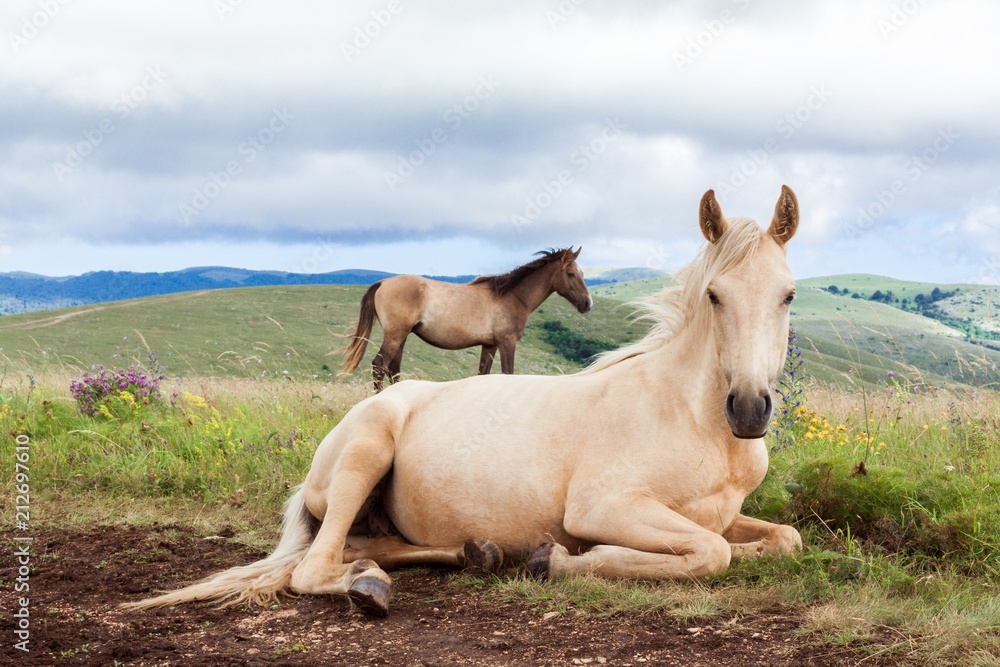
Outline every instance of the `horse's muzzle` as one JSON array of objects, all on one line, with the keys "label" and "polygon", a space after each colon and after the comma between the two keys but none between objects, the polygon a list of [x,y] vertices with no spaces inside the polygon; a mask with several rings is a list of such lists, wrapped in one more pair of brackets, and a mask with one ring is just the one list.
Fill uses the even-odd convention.
[{"label": "horse's muzzle", "polygon": [[588,296],[587,302],[577,304],[578,312],[582,313],[586,313],[590,311],[593,307],[593,301],[592,297]]},{"label": "horse's muzzle", "polygon": [[758,395],[750,392],[740,393],[732,392],[727,396],[726,409],[727,420],[734,436],[743,439],[760,439],[766,434],[773,408],[770,392],[766,391]]}]

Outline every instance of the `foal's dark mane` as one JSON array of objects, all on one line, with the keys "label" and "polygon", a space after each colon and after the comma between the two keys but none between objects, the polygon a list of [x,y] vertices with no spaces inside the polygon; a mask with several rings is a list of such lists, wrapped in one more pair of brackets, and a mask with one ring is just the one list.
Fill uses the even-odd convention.
[{"label": "foal's dark mane", "polygon": [[554,261],[561,260],[565,254],[571,248],[551,249],[534,253],[541,257],[503,274],[484,276],[478,277],[469,283],[470,285],[486,283],[497,296],[503,297],[515,288],[531,274]]}]

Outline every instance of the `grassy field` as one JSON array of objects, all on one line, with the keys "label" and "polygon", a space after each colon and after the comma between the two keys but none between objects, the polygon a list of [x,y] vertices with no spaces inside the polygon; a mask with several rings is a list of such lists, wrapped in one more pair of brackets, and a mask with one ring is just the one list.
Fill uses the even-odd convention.
[{"label": "grassy field", "polygon": [[[1000,502],[1000,397],[990,389],[971,387],[918,369],[908,351],[922,340],[962,341],[911,314],[876,303],[827,301],[819,286],[800,285],[796,309],[809,381],[803,384],[802,405],[779,418],[780,437],[769,436],[773,464],[763,485],[746,502],[747,514],[797,525],[807,548],[795,557],[740,562],[724,575],[703,583],[644,584],[580,578],[542,584],[516,575],[469,583],[500,599],[528,600],[540,609],[582,614],[646,613],[654,609],[690,620],[779,609],[805,619],[802,641],[836,642],[859,659],[869,656],[904,664],[996,664],[1000,658]],[[233,526],[246,543],[268,549],[275,542],[281,504],[307,471],[315,445],[370,390],[365,373],[339,382],[330,370],[339,360],[324,353],[342,344],[337,336],[352,328],[362,287],[301,287],[184,294],[88,308],[1,318],[0,456],[12,463],[18,433],[31,438],[32,517],[43,524],[184,522],[211,536],[222,524]],[[560,299],[545,303],[518,349],[520,370],[553,373],[575,370],[544,342],[541,322],[558,320],[590,337],[617,343],[638,336],[642,327],[627,328],[618,300],[600,296],[595,311],[582,317]],[[92,363],[120,367],[148,365],[147,346],[166,365],[158,402],[146,406],[134,391],[111,391],[95,414],[82,414],[69,387]],[[444,353],[413,342],[408,346],[404,370],[419,378],[446,379],[471,373],[479,353]],[[873,330],[886,337],[884,355],[869,351],[857,335]],[[3,497],[12,507],[18,482],[13,473],[4,476]],[[809,326],[842,321],[825,339]],[[848,378],[835,388],[824,382],[821,373]],[[821,350],[836,343],[846,351],[842,357]],[[912,341],[892,338],[901,329]]]},{"label": "grassy field", "polygon": [[[751,515],[795,524],[803,533],[807,547],[798,557],[738,563],[729,573],[703,584],[643,584],[581,579],[541,583],[516,576],[488,581],[485,594],[530,601],[541,609],[593,614],[661,610],[687,619],[779,608],[806,617],[803,640],[833,641],[863,655],[895,656],[908,664],[990,664],[1000,653],[1000,485],[995,444],[1000,433],[1000,399],[990,391],[954,395],[944,390],[917,393],[903,382],[884,390],[854,394],[809,387],[804,407],[793,413],[781,440],[773,439],[772,471],[744,508]],[[113,392],[103,413],[83,415],[67,391],[71,375],[52,368],[35,374],[9,373],[0,386],[0,427],[4,460],[13,461],[14,434],[29,434],[32,443],[31,476],[35,520],[142,523],[176,521],[192,524],[211,534],[222,523],[234,526],[248,543],[265,548],[275,542],[280,505],[307,470],[313,449],[326,433],[369,389],[361,384],[283,380],[276,378],[179,378],[163,381],[161,406],[151,406]],[[4,498],[12,499],[16,480],[5,477]]]}]

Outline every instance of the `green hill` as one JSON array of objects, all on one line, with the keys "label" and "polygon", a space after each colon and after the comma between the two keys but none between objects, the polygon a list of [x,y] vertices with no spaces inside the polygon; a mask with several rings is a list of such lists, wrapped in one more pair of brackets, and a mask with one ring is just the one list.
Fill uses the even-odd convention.
[{"label": "green hill", "polygon": [[[340,368],[341,356],[328,354],[344,346],[357,321],[360,300],[367,286],[324,285],[239,288],[193,292],[0,317],[0,359],[7,368],[36,368],[57,365],[75,372],[97,364],[127,364],[129,358],[145,358],[147,349],[155,351],[169,375],[233,375],[259,378],[262,374],[333,377]],[[544,323],[558,321],[577,336],[604,348],[616,347],[643,335],[643,326],[625,323],[617,301],[597,298],[592,312],[582,315],[555,294],[534,313],[516,353],[516,371],[548,374],[575,371],[581,365],[559,354]],[[411,335],[406,345],[402,369],[405,376],[438,380],[453,379],[474,374],[478,366],[480,348],[458,351],[439,351]],[[353,377],[366,380],[382,332],[376,327],[364,361]]]},{"label": "green hill", "polygon": [[[861,378],[869,382],[882,382],[889,371],[912,380],[939,384],[960,383],[983,385],[1000,382],[997,366],[1000,355],[993,342],[968,334],[969,324],[975,325],[975,332],[1000,332],[1000,287],[979,285],[942,285],[910,282],[877,276],[860,274],[797,280],[797,298],[792,309],[792,324],[800,337],[809,372],[820,381],[852,384]],[[592,294],[629,301],[653,293],[669,283],[669,278],[660,277],[592,288]],[[956,293],[933,303],[936,318],[902,308],[913,307],[920,295],[929,300],[936,287],[941,294]],[[878,292],[892,295],[892,303],[869,300]],[[835,297],[830,287],[837,287],[839,294]]]},{"label": "green hill", "polygon": [[[324,285],[320,286],[275,286],[200,291],[0,317],[0,362],[8,369],[62,366],[75,373],[94,365],[127,365],[132,358],[144,358],[147,350],[154,350],[170,375],[193,375],[335,377],[342,357],[329,354],[345,345],[345,336],[354,330],[364,285]],[[912,283],[874,276],[857,275],[801,280],[791,316],[811,375],[821,381],[842,384],[883,383],[890,369],[899,377],[937,385],[957,383],[984,385],[1000,382],[1000,351],[970,342],[969,335],[934,318],[866,298],[878,290],[912,301],[919,294],[930,294],[934,288],[957,293],[934,303],[934,307],[956,318],[977,316],[980,329],[997,328],[1000,288],[970,285],[951,286]],[[546,374],[572,372],[580,368],[582,359],[595,350],[614,348],[643,336],[647,326],[630,322],[631,309],[626,302],[661,289],[670,278],[658,277],[594,287],[595,309],[584,316],[555,294],[533,316],[517,351],[517,372]],[[404,354],[403,373],[408,377],[442,380],[472,375],[478,366],[479,348],[452,352],[435,349],[411,335]],[[381,333],[377,326],[363,362],[352,378],[366,382]],[[836,284],[838,295],[827,288]]]}]

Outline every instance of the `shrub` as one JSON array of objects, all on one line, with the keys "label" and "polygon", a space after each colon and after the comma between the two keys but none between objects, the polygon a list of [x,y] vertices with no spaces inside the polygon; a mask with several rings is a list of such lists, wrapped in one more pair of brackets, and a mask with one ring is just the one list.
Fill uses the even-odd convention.
[{"label": "shrub", "polygon": [[95,375],[85,371],[79,378],[74,378],[70,384],[70,391],[82,414],[111,416],[111,406],[116,403],[128,408],[145,405],[159,405],[162,401],[159,383],[163,380],[162,367],[158,366],[154,355],[150,355],[150,360],[156,371],[152,372],[141,366],[134,364],[128,368],[108,369],[103,366],[99,366]]},{"label": "shrub", "polygon": [[568,360],[583,364],[589,363],[592,358],[596,355],[614,348],[615,346],[604,341],[586,337],[564,326],[560,321],[547,321],[542,323],[543,335],[544,340],[553,347],[556,352]]},{"label": "shrub", "polygon": [[804,361],[794,328],[789,328],[787,353],[783,371],[774,390],[780,400],[775,407],[774,423],[772,429],[774,441],[770,451],[775,452],[795,444],[793,427],[801,420],[803,403],[805,399]]}]

